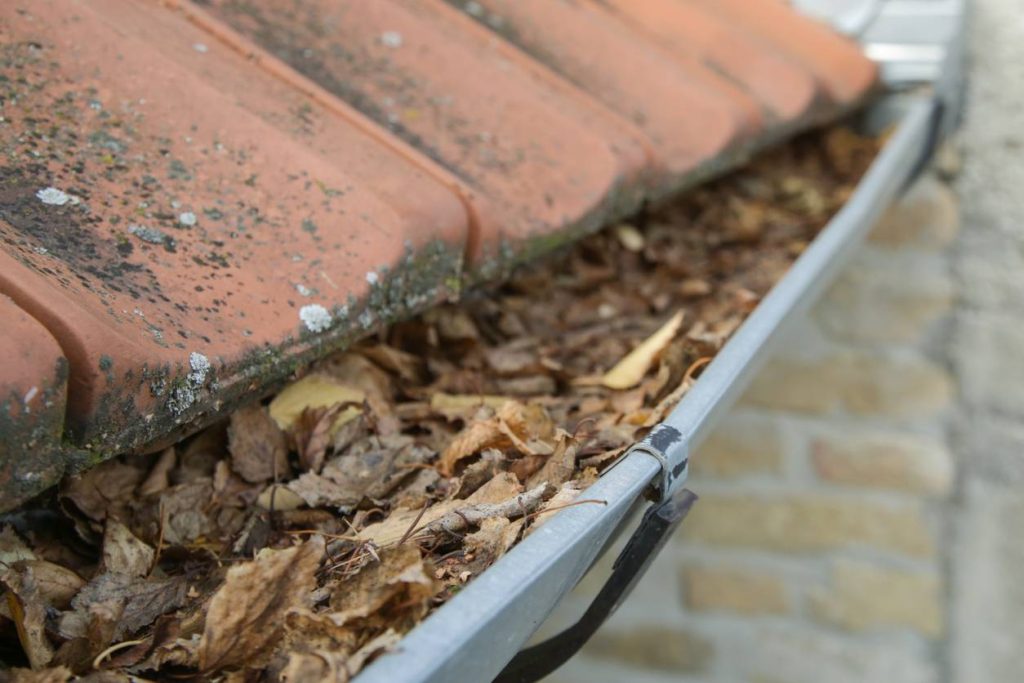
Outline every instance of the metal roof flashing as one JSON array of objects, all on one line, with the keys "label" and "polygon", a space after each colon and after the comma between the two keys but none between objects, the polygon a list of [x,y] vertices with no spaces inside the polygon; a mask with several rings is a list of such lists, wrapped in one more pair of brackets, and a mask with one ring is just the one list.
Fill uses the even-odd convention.
[{"label": "metal roof flashing", "polygon": [[771,347],[786,323],[815,300],[880,215],[920,167],[922,157],[928,154],[938,103],[931,97],[884,99],[865,119],[876,124],[898,118],[897,127],[847,203],[740,327],[669,416],[582,495],[607,502],[602,506],[581,506],[564,509],[496,563],[404,638],[394,651],[381,657],[357,677],[359,683],[469,681],[492,680],[593,564],[640,498],[654,489],[662,501],[680,489],[686,480],[689,451],[703,441],[716,421],[729,408],[770,353]]}]

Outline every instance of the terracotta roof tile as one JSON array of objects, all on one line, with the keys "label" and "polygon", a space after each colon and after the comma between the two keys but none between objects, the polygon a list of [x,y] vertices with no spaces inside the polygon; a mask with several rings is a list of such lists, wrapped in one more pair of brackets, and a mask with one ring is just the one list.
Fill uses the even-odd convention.
[{"label": "terracotta roof tile", "polygon": [[[763,39],[717,13],[689,0],[601,0],[620,14],[657,38],[666,46],[688,57],[697,59],[737,83],[761,104],[767,113],[776,120],[789,121],[808,115],[819,94],[814,76],[808,68],[787,56]],[[761,4],[775,0],[760,0]]]},{"label": "terracotta roof tile", "polygon": [[[0,315],[11,322],[0,346],[23,364],[8,363],[0,379],[7,410],[0,431],[0,489],[22,496],[56,477],[60,443],[104,454],[156,447],[214,418],[245,398],[265,393],[306,363],[391,320],[456,294],[466,281],[499,276],[513,265],[736,162],[756,146],[840,110],[863,97],[874,81],[874,68],[855,47],[772,0],[575,0],[484,0],[468,6],[458,0],[208,0],[200,7],[183,0],[36,0],[25,5],[0,4],[0,295]],[[17,404],[35,387],[48,397],[46,410],[31,413]]]},{"label": "terracotta roof tile", "polygon": [[729,81],[694,58],[663,49],[615,15],[590,2],[551,2],[547,0],[484,0],[480,2],[448,1],[485,26],[489,27],[639,127],[650,139],[660,183],[670,191],[691,181],[695,170],[762,126],[760,105]]},{"label": "terracotta roof tile", "polygon": [[64,459],[61,447],[68,368],[58,343],[43,326],[5,296],[0,295],[0,319],[4,324],[4,332],[0,337],[0,358],[4,359],[4,369],[0,377],[0,489],[3,493],[0,508],[12,507],[42,488],[55,482],[64,470]]},{"label": "terracotta roof tile", "polygon": [[471,257],[476,267],[506,266],[507,257],[519,253],[525,257],[543,247],[529,243],[539,236],[546,242],[553,232],[577,233],[595,228],[610,212],[637,208],[642,197],[642,176],[649,154],[638,132],[505,43],[441,3],[428,0],[307,0],[303,1],[255,0],[244,3],[212,1],[208,11],[434,160],[467,186],[480,219],[479,244],[472,245]]},{"label": "terracotta roof tile", "polygon": [[[15,39],[4,40],[4,69],[18,76],[5,82],[5,99],[17,99],[18,111],[0,131],[5,161],[0,233],[5,242],[0,288],[57,334],[73,368],[67,425],[75,442],[106,450],[123,450],[151,442],[212,407],[287,375],[296,366],[387,317],[402,315],[446,296],[446,283],[457,281],[468,231],[467,214],[454,193],[344,120],[209,37],[178,14],[153,5],[114,0],[77,3],[67,0],[42,0],[24,14],[5,4],[0,15]],[[64,201],[46,201],[38,193],[51,185]],[[196,369],[196,357],[211,363],[208,372]]]}]

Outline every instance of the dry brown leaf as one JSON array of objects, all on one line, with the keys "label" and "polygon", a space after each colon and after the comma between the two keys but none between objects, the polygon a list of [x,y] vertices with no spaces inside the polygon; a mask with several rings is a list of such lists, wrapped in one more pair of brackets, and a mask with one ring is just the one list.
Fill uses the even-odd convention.
[{"label": "dry brown leaf", "polygon": [[147,576],[152,566],[155,555],[154,549],[136,537],[132,533],[125,525],[113,518],[109,518],[106,522],[102,551],[101,571],[115,572],[138,577]]},{"label": "dry brown leaf", "polygon": [[439,392],[431,394],[430,403],[430,409],[434,412],[445,416],[450,419],[474,414],[479,408],[485,406],[496,410],[509,401],[509,397],[490,395],[456,395]]},{"label": "dry brown leaf", "polygon": [[13,566],[16,571],[30,571],[33,577],[40,597],[47,605],[62,610],[68,608],[73,598],[86,583],[76,572],[55,563],[42,560],[29,560]]},{"label": "dry brown leaf", "polygon": [[160,504],[156,512],[162,511],[163,519],[157,523],[162,524],[164,542],[169,545],[184,545],[210,533],[215,527],[208,513],[213,491],[212,481],[208,479],[201,479],[169,488],[160,494]]},{"label": "dry brown leaf", "polygon": [[488,566],[508,551],[516,541],[524,523],[524,518],[512,521],[504,517],[492,517],[483,520],[476,532],[466,535],[464,543],[464,547],[468,554],[474,555],[476,560],[484,565]]},{"label": "dry brown leaf", "polygon": [[288,478],[287,446],[284,433],[263,407],[257,404],[236,410],[232,415],[228,428],[228,447],[231,457],[232,469],[248,482],[255,483]]},{"label": "dry brown leaf", "polygon": [[111,511],[122,516],[137,487],[144,479],[146,472],[134,463],[128,464],[116,459],[100,465],[65,481],[62,497],[91,519],[95,521],[103,521]]},{"label": "dry brown leaf", "polygon": [[528,535],[562,509],[567,505],[573,502],[579,495],[582,489],[574,482],[565,482],[558,490],[555,494],[541,505],[534,516],[531,520],[530,526],[526,533]]},{"label": "dry brown leaf", "polygon": [[0,679],[10,683],[64,683],[73,677],[72,671],[66,667],[62,666],[48,668],[35,671],[28,669],[13,668],[1,673],[7,676],[0,675]]},{"label": "dry brown leaf", "polygon": [[383,611],[407,613],[424,611],[428,601],[439,589],[431,570],[425,563],[415,545],[408,544],[385,549],[380,552],[380,562],[367,565],[354,577],[333,587],[330,602],[334,622],[340,626],[347,624],[353,620],[374,616]]},{"label": "dry brown leaf", "polygon": [[546,482],[556,487],[571,479],[576,469],[576,456],[579,445],[575,438],[566,432],[560,430],[554,452],[549,456],[542,468],[531,476],[528,481],[528,486],[532,488],[541,483]]},{"label": "dry brown leaf", "polygon": [[280,637],[285,615],[292,609],[305,606],[316,583],[315,573],[324,554],[324,540],[320,537],[314,537],[301,545],[282,550],[264,550],[255,560],[237,565],[228,570],[224,583],[210,601],[198,654],[200,670],[207,671],[246,664],[269,657],[269,647]]},{"label": "dry brown leaf", "polygon": [[463,429],[450,443],[441,456],[437,467],[443,476],[452,476],[458,462],[479,452],[485,448],[501,448],[510,445],[502,431],[496,417],[474,420]]},{"label": "dry brown leaf", "polygon": [[360,390],[364,393],[368,414],[378,434],[390,434],[398,431],[401,425],[395,415],[393,407],[393,393],[391,377],[366,357],[355,353],[346,353],[330,358],[320,365],[320,372],[328,376],[346,386]]},{"label": "dry brown leaf", "polygon": [[441,534],[459,535],[472,527],[478,527],[484,520],[497,517],[509,519],[518,518],[531,513],[547,498],[553,495],[557,489],[545,481],[531,489],[501,502],[461,506],[424,526],[417,536],[423,536]]},{"label": "dry brown leaf", "polygon": [[348,657],[347,653],[328,650],[315,650],[311,652],[293,652],[289,653],[287,662],[278,677],[280,683],[305,683],[309,681],[316,681],[320,683],[348,683],[350,677],[346,663]]},{"label": "dry brown leaf", "polygon": [[29,548],[12,527],[8,526],[4,526],[0,528],[0,567],[13,565],[15,562],[38,559],[36,554]]},{"label": "dry brown leaf", "polygon": [[646,241],[643,234],[635,227],[631,225],[623,223],[615,227],[615,233],[621,245],[628,251],[636,253],[643,251]]},{"label": "dry brown leaf", "polygon": [[[183,605],[188,588],[187,583],[181,576],[164,579],[144,579],[124,574],[106,572],[94,578],[79,591],[71,602],[72,611],[65,612],[60,619],[59,628],[62,637],[69,638],[89,637],[90,625],[98,621],[106,621],[110,629],[107,639],[117,640],[135,633],[153,623],[158,617]],[[109,643],[101,643],[97,646],[101,648]]]},{"label": "dry brown leaf", "polygon": [[46,607],[31,569],[20,571],[7,571],[0,581],[6,589],[6,601],[16,628],[18,638],[31,667],[35,670],[45,667],[53,658],[54,650],[45,633]]},{"label": "dry brown leaf", "polygon": [[366,643],[350,656],[345,665],[350,676],[355,676],[372,659],[394,648],[401,641],[401,636],[395,629],[388,629]]},{"label": "dry brown leaf", "polygon": [[163,450],[159,457],[150,470],[144,481],[139,485],[138,492],[139,496],[150,496],[164,490],[170,486],[170,474],[177,464],[177,456],[175,448],[171,446]]},{"label": "dry brown leaf", "polygon": [[288,511],[297,509],[305,505],[305,501],[302,496],[291,490],[287,486],[276,484],[268,487],[257,497],[257,505],[267,510]]},{"label": "dry brown leaf", "polygon": [[364,346],[356,349],[356,353],[362,354],[384,369],[396,374],[403,380],[407,382],[417,384],[424,381],[424,369],[422,359],[417,356],[384,344],[378,344],[368,347]]},{"label": "dry brown leaf", "polygon": [[361,406],[366,397],[364,391],[356,387],[347,385],[325,374],[315,373],[306,376],[282,390],[269,404],[269,415],[277,424],[279,428],[286,432],[295,428],[302,413],[309,408],[329,408],[338,404],[348,406],[336,416],[332,426],[332,432],[361,413],[361,409],[353,406]]},{"label": "dry brown leaf", "polygon": [[292,432],[297,449],[300,468],[305,471],[319,472],[325,459],[327,450],[331,443],[333,434],[342,429],[344,425],[339,426],[336,431],[334,427],[337,418],[345,409],[343,404],[336,404],[330,407],[310,407],[305,409],[300,416]]},{"label": "dry brown leaf", "polygon": [[684,312],[680,310],[654,333],[635,348],[610,370],[602,376],[601,381],[604,386],[613,389],[629,389],[639,384],[660,352],[669,344],[679,331],[684,318]]},{"label": "dry brown leaf", "polygon": [[415,522],[420,529],[461,506],[499,502],[514,497],[522,491],[522,486],[513,474],[505,472],[497,475],[464,500],[445,500],[429,506],[425,511],[421,509],[397,508],[387,517],[381,521],[367,526],[358,533],[361,541],[370,541],[380,547],[388,546],[409,535]]}]

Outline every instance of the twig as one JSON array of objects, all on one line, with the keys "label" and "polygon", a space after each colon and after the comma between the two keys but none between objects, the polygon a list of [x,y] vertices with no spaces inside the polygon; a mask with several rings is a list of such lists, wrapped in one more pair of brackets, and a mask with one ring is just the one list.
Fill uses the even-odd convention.
[{"label": "twig", "polygon": [[158,535],[157,544],[153,559],[147,573],[147,577],[152,574],[158,564],[160,557],[163,545],[166,521],[166,512],[162,499],[158,505],[160,520],[160,525]]},{"label": "twig", "polygon": [[523,518],[527,521],[540,515],[579,505],[588,504],[597,504],[606,505],[608,504],[606,500],[594,499],[582,499],[544,509],[545,510],[538,510],[529,514]]},{"label": "twig", "polygon": [[133,647],[146,641],[146,639],[134,640],[124,641],[110,646],[95,657],[92,663],[92,668],[98,670],[103,661],[116,651],[128,648]]},{"label": "twig", "polygon": [[424,527],[421,533],[426,534],[448,533],[458,535],[471,527],[477,527],[486,519],[496,517],[515,518],[528,514],[534,510],[547,498],[554,494],[557,489],[546,481],[532,489],[499,503],[480,504],[466,507],[448,513]]},{"label": "twig", "polygon": [[413,533],[429,506],[429,501],[423,504],[423,506],[411,524],[395,545],[401,546]]}]

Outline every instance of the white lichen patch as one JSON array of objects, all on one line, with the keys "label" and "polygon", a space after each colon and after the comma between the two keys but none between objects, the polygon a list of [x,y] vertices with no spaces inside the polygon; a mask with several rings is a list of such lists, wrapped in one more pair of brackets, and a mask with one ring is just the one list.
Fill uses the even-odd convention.
[{"label": "white lichen patch", "polygon": [[403,40],[401,33],[394,31],[386,31],[380,35],[380,42],[386,47],[396,49],[402,46]]},{"label": "white lichen patch", "polygon": [[310,304],[302,307],[299,312],[300,319],[308,330],[315,333],[323,332],[329,328],[332,322],[332,317],[330,312],[324,306],[317,304]]},{"label": "white lichen patch", "polygon": [[47,205],[58,206],[63,206],[72,201],[72,196],[63,191],[51,186],[37,191],[36,196],[41,202]]},{"label": "white lichen patch", "polygon": [[378,284],[379,280],[379,277],[376,271],[370,271],[366,273],[365,278],[368,284],[372,286]]},{"label": "white lichen patch", "polygon": [[203,43],[196,43],[191,46],[197,52],[204,54],[208,52],[208,46]]},{"label": "white lichen patch", "polygon": [[301,296],[306,297],[311,296],[313,293],[311,289],[300,283],[294,285],[296,290]]},{"label": "white lichen patch", "polygon": [[[167,400],[167,408],[176,417],[180,415],[194,404],[198,399],[199,391],[206,381],[212,368],[210,361],[205,355],[197,352],[191,352],[189,356],[189,364],[190,372],[185,379],[172,389]],[[158,390],[162,392],[162,388]]]},{"label": "white lichen patch", "polygon": [[197,225],[197,217],[195,213],[188,211],[179,214],[178,219],[179,224],[186,227],[191,227]]},{"label": "white lichen patch", "polygon": [[205,355],[197,352],[191,352],[189,358],[189,363],[192,371],[189,376],[189,381],[196,385],[200,385],[204,383],[211,368],[211,363]]},{"label": "white lichen patch", "polygon": [[165,244],[166,236],[161,230],[141,225],[129,225],[128,232],[137,237],[143,241],[154,244]]}]

